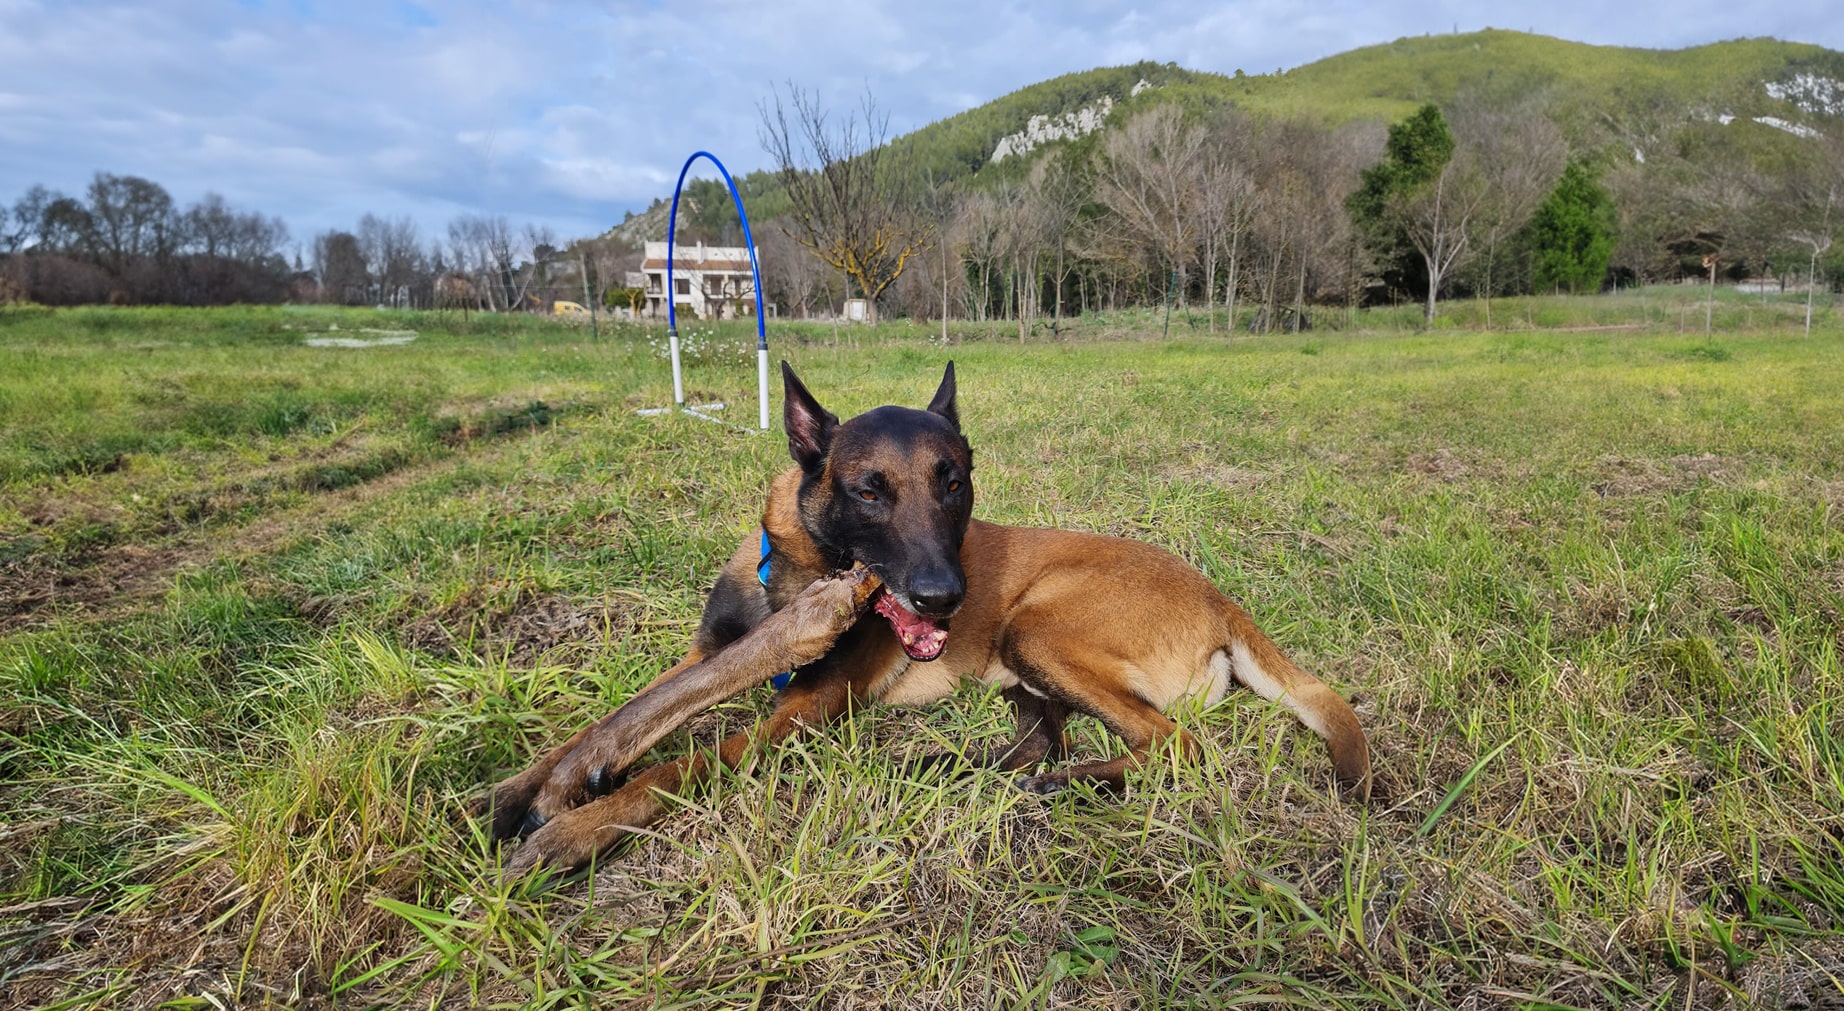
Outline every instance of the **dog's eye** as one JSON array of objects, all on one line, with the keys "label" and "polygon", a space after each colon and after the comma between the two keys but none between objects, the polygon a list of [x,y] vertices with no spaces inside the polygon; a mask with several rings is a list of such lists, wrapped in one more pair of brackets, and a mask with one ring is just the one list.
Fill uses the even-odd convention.
[{"label": "dog's eye", "polygon": [[877,500],[877,495],[869,490],[861,490],[857,493],[862,500],[869,502]]},{"label": "dog's eye", "polygon": [[946,489],[951,493],[959,491],[962,485],[962,482],[958,480],[951,480]]}]

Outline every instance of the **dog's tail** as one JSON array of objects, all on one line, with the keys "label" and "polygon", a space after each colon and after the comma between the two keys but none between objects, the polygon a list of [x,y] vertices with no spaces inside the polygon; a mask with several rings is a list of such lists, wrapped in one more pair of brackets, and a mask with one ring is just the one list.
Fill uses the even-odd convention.
[{"label": "dog's tail", "polygon": [[1369,750],[1365,736],[1350,705],[1326,684],[1299,668],[1263,633],[1246,611],[1232,601],[1223,600],[1232,673],[1236,679],[1266,699],[1276,701],[1292,710],[1306,726],[1325,740],[1330,750],[1340,790],[1348,797],[1361,801],[1369,798],[1371,777]]}]

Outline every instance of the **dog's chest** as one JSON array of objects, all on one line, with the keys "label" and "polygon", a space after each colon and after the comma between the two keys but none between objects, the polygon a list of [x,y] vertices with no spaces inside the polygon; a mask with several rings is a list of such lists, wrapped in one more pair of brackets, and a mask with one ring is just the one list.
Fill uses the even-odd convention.
[{"label": "dog's chest", "polygon": [[894,705],[921,705],[931,703],[952,695],[963,680],[974,680],[1001,688],[1008,688],[1018,683],[1017,675],[999,663],[990,650],[970,649],[955,650],[952,644],[941,658],[928,662],[913,662],[898,652],[898,662],[882,682],[877,697],[879,701]]}]

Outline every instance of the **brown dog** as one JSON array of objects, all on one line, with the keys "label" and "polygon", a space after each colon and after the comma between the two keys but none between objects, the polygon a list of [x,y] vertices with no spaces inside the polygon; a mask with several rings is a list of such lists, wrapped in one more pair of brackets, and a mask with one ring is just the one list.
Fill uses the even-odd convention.
[{"label": "brown dog", "polygon": [[[846,603],[802,641],[818,659],[799,668],[762,725],[722,741],[715,757],[733,767],[756,747],[835,719],[859,702],[926,703],[948,696],[965,677],[1000,687],[1018,713],[1014,741],[968,760],[1019,772],[1064,755],[1064,719],[1073,712],[1094,716],[1129,745],[1127,755],[1019,778],[1023,789],[1048,794],[1078,779],[1114,786],[1173,734],[1187,753],[1199,745],[1161,712],[1182,699],[1220,700],[1233,679],[1288,707],[1329,745],[1338,783],[1349,796],[1367,797],[1370,771],[1367,742],[1349,705],[1326,685],[1295,666],[1240,608],[1186,562],[1143,542],[1086,533],[1000,526],[972,519],[972,450],[960,431],[952,363],[927,410],[880,407],[842,424],[816,401],[784,362],[786,432],[797,467],[773,480],[762,522],[773,552],[763,580],[760,537],[753,532],[728,562],[714,587],[691,652],[620,711],[578,735],[493,791],[493,833],[498,838],[530,833],[507,867],[515,875],[536,866],[579,866],[666,812],[662,794],[677,793],[712,774],[711,756],[702,751],[647,770],[620,785],[618,777],[645,746],[677,725],[623,715],[653,698],[675,721],[740,689],[735,672],[773,662],[787,644],[752,631],[791,603],[817,615],[827,600]],[[882,580],[826,580],[856,563]],[[856,615],[866,602],[877,614]]]}]

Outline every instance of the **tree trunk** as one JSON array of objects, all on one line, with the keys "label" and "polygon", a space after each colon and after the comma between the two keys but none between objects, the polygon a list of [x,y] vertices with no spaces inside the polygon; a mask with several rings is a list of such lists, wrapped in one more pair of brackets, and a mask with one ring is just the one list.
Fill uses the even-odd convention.
[{"label": "tree trunk", "polygon": [[1302,328],[1304,304],[1304,289],[1306,274],[1306,263],[1304,251],[1302,250],[1300,260],[1296,289],[1295,317],[1293,324],[1293,329],[1296,334],[1300,333]]},{"label": "tree trunk", "polygon": [[1205,262],[1204,306],[1207,318],[1207,333],[1214,335],[1215,331],[1214,302],[1214,287],[1216,272],[1216,244],[1214,239],[1206,243]]},{"label": "tree trunk", "polygon": [[1066,280],[1064,250],[1059,246],[1057,261],[1057,278],[1053,314],[1053,334],[1060,332],[1061,311],[1063,303],[1063,285]]},{"label": "tree trunk", "polygon": [[942,303],[941,337],[944,344],[948,342],[949,285],[948,262],[948,244],[944,237],[941,246],[943,267],[942,284]]},{"label": "tree trunk", "polygon": [[1227,328],[1232,335],[1235,331],[1236,321],[1236,303],[1238,295],[1238,279],[1239,231],[1232,233],[1232,242],[1229,263],[1229,273],[1226,291],[1226,300],[1228,317]]}]

